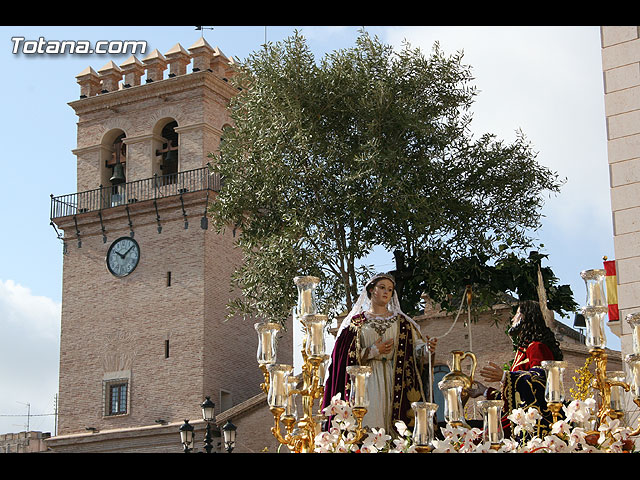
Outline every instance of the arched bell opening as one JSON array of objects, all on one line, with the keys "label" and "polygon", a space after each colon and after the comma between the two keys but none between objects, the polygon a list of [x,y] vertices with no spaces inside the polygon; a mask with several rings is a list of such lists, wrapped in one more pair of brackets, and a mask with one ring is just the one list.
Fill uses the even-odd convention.
[{"label": "arched bell opening", "polygon": [[176,120],[168,119],[167,123],[162,127],[160,132],[161,140],[161,145],[156,149],[157,169],[154,173],[161,177],[161,185],[175,184],[177,181],[177,176],[179,169],[179,161],[178,148],[179,142],[178,133],[174,130],[178,125]]},{"label": "arched bell opening", "polygon": [[127,179],[126,175],[127,153],[127,148],[124,141],[126,134],[121,130],[114,130],[105,135],[103,141],[102,156],[101,160],[103,164],[101,179],[101,186],[104,187],[105,197],[105,204],[113,206],[125,203],[125,193]]}]

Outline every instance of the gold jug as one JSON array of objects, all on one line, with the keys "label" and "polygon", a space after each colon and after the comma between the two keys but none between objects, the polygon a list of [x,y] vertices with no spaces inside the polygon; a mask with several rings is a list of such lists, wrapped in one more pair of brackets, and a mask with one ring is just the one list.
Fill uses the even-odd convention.
[{"label": "gold jug", "polygon": [[[461,394],[462,405],[465,405],[469,398],[469,390],[471,387],[474,380],[475,371],[477,366],[477,360],[475,354],[471,352],[466,352],[459,350],[451,351],[452,357],[451,371],[443,377],[443,381],[456,378],[462,380],[464,383]],[[461,363],[466,357],[471,359],[471,372],[469,376],[462,372]]]}]

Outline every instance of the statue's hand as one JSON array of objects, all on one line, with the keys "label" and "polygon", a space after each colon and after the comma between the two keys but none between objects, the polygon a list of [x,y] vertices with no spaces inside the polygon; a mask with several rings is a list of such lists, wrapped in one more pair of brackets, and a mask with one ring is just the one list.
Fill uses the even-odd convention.
[{"label": "statue's hand", "polygon": [[431,338],[427,337],[427,348],[430,353],[433,354],[435,353],[438,339],[436,338]]},{"label": "statue's hand", "polygon": [[471,388],[468,389],[469,397],[474,398],[483,395],[486,389],[486,386],[485,386],[479,382],[475,381],[472,384]]},{"label": "statue's hand", "polygon": [[381,355],[385,355],[391,353],[393,350],[394,343],[393,339],[390,339],[386,341],[380,339],[374,343],[375,346],[377,350]]},{"label": "statue's hand", "polygon": [[479,373],[484,380],[488,382],[501,382],[504,374],[504,370],[496,364],[492,362],[488,362],[488,364],[481,369]]}]

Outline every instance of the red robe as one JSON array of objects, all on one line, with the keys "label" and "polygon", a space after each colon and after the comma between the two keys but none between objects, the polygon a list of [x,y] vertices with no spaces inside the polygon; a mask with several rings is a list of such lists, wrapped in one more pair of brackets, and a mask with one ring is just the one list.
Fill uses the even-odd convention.
[{"label": "red robe", "polygon": [[547,360],[555,360],[551,351],[544,343],[534,341],[529,344],[526,349],[519,348],[516,354],[509,372],[505,376],[505,380],[501,391],[491,388],[487,389],[487,399],[504,399],[502,422],[506,437],[510,434],[511,423],[508,417],[513,409],[518,408],[527,409],[532,406],[537,408],[543,416],[542,426],[547,428],[551,424],[552,414],[548,409],[544,398],[546,385],[546,372],[541,366],[541,362]]}]

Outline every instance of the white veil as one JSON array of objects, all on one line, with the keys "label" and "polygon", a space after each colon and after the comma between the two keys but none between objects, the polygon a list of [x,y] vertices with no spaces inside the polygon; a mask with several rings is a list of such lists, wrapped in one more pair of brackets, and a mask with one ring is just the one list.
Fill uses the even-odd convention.
[{"label": "white veil", "polygon": [[401,310],[400,303],[395,289],[396,283],[394,277],[389,274],[376,274],[367,282],[362,290],[358,299],[347,316],[343,319],[336,335],[337,339],[342,331],[349,326],[353,317],[361,313],[368,311],[371,305],[371,301],[367,293],[367,288],[375,281],[381,278],[385,278],[391,281],[394,285],[394,289],[392,298],[387,305],[389,315],[401,315],[407,319],[421,336],[420,329],[419,327],[413,319]]}]

